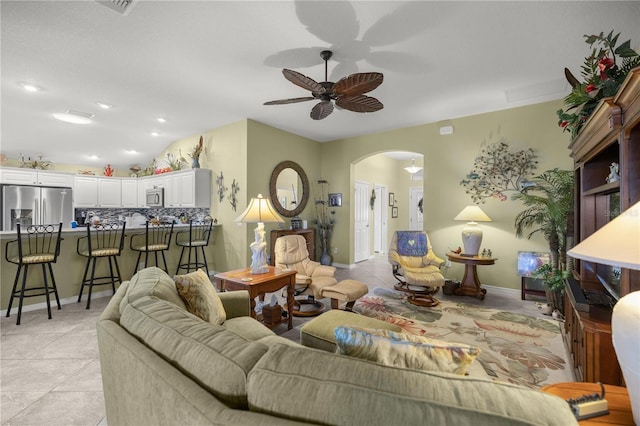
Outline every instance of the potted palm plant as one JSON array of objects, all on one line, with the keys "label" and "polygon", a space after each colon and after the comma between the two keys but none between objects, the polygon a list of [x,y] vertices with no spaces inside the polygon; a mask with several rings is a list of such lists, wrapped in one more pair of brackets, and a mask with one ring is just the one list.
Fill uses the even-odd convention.
[{"label": "potted palm plant", "polygon": [[567,260],[566,252],[573,244],[574,181],[572,171],[555,168],[546,171],[532,179],[535,184],[524,189],[512,197],[515,201],[520,199],[526,208],[515,217],[516,236],[521,238],[528,232],[527,239],[538,233],[542,234],[548,243],[550,252],[550,263],[541,267],[535,272],[534,277],[542,279],[548,301],[554,308],[563,313],[562,295],[564,294],[564,282],[573,267]]}]

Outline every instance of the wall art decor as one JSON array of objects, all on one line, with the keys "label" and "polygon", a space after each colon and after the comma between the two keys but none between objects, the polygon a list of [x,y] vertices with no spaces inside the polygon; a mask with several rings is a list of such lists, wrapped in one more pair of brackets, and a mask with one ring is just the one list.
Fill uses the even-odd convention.
[{"label": "wall art decor", "polygon": [[236,196],[240,189],[238,184],[234,178],[232,183],[231,190],[231,191],[228,198],[230,201],[233,210],[236,211],[237,209],[237,196]]},{"label": "wall art decor", "polygon": [[389,206],[394,206],[395,202],[395,194],[392,192],[390,192],[389,195]]},{"label": "wall art decor", "polygon": [[392,218],[397,218],[398,216],[398,207],[392,207]]},{"label": "wall art decor", "polygon": [[495,198],[505,202],[507,198],[505,192],[512,191],[519,192],[531,185],[530,178],[537,166],[537,155],[531,148],[514,152],[511,152],[507,143],[503,139],[482,149],[479,156],[475,157],[473,168],[460,183],[466,189],[466,193],[470,195],[474,203],[483,203],[489,198]]},{"label": "wall art decor", "polygon": [[341,207],[342,205],[342,193],[329,193],[328,196],[329,207]]},{"label": "wall art decor", "polygon": [[224,199],[225,195],[225,194],[228,189],[229,188],[224,185],[224,179],[223,172],[221,171],[219,176],[216,177],[216,183],[218,187],[217,191],[219,199],[219,202],[222,203]]}]

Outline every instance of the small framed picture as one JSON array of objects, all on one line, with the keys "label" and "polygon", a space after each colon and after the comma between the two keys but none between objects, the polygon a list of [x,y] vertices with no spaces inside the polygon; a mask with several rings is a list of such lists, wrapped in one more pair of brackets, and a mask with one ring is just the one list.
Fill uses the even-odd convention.
[{"label": "small framed picture", "polygon": [[328,203],[329,207],[341,207],[342,205],[342,193],[331,193],[329,194],[328,195]]},{"label": "small framed picture", "polygon": [[389,194],[389,206],[394,206],[395,202],[395,194],[391,192]]},{"label": "small framed picture", "polygon": [[392,207],[392,218],[397,218],[398,216],[398,207]]}]

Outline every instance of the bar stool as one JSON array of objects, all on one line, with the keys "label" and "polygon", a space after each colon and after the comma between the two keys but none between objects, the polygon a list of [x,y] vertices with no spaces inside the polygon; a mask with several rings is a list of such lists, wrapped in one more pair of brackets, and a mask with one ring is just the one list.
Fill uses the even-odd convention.
[{"label": "bar stool", "polygon": [[[164,264],[164,271],[168,273],[168,269],[164,252],[169,249],[173,231],[173,223],[169,224],[152,224],[147,220],[145,227],[145,233],[133,235],[130,240],[130,246],[131,250],[139,252],[137,260],[134,268],[133,275],[137,270],[142,254],[145,253],[145,267],[149,266],[148,261],[149,253],[153,253],[155,260],[155,266],[160,267],[158,260],[158,253],[160,253]],[[145,241],[141,241],[143,237]]]},{"label": "bar stool", "polygon": [[[176,271],[176,276],[180,269],[186,269],[188,274],[191,269],[196,270],[201,267],[205,268],[207,275],[209,275],[209,272],[204,248],[208,246],[212,230],[213,222],[211,217],[207,217],[199,221],[191,219],[189,223],[189,230],[180,231],[176,232],[176,245],[182,248]],[[187,250],[187,263],[182,263],[185,250]],[[202,255],[202,261],[199,260],[198,250],[199,248]],[[192,252],[195,258],[192,262]]]},{"label": "bar stool", "polygon": [[[7,311],[6,317],[9,317],[14,297],[19,297],[19,304],[16,325],[20,325],[24,297],[46,296],[48,319],[52,319],[49,294],[54,293],[59,311],[61,308],[52,267],[52,263],[56,263],[60,248],[62,223],[56,224],[30,225],[23,231],[20,224],[16,224],[17,234],[17,239],[7,242],[5,246],[5,259],[9,262],[18,265]],[[42,286],[32,287],[26,287],[29,265],[41,265],[44,282]],[[20,274],[23,270],[21,289],[17,290]],[[51,281],[51,286],[49,286],[47,275],[47,266]],[[9,252],[15,253],[17,248],[17,255],[9,256]]]},{"label": "bar stool", "polygon": [[[88,286],[88,296],[86,309],[90,309],[91,297],[93,286],[111,284],[114,295],[116,290],[114,285],[116,281],[122,283],[121,276],[117,260],[121,253],[124,243],[125,229],[126,225],[119,226],[118,224],[102,224],[93,226],[86,224],[87,235],[77,239],[77,253],[87,258],[86,266],[84,272],[82,283],[78,299],[78,304],[81,300],[84,288]],[[109,275],[96,277],[95,274],[97,259],[108,259],[109,271]],[[91,276],[87,278],[90,266],[91,268]],[[116,273],[114,275],[114,265]]]}]

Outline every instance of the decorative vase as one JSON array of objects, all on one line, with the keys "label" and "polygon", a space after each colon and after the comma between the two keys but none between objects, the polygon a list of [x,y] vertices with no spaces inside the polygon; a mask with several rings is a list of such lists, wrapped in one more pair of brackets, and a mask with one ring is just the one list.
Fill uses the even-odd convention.
[{"label": "decorative vase", "polygon": [[321,265],[331,265],[332,261],[331,257],[325,248],[320,258],[320,261]]},{"label": "decorative vase", "polygon": [[192,168],[200,168],[199,159],[199,157],[193,157],[192,164]]}]

